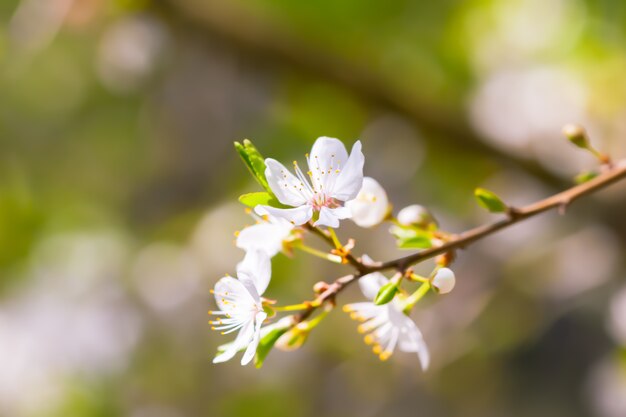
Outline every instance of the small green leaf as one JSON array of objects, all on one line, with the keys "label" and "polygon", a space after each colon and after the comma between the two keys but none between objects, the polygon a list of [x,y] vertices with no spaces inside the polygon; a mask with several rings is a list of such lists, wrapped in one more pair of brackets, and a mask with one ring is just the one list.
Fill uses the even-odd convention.
[{"label": "small green leaf", "polygon": [[575,181],[577,184],[581,184],[586,182],[598,176],[597,172],[587,171],[581,173],[575,177]]},{"label": "small green leaf", "polygon": [[377,305],[383,305],[388,303],[392,301],[398,290],[397,283],[392,281],[379,288],[380,289],[373,302]]},{"label": "small green leaf", "polygon": [[398,240],[398,247],[401,249],[426,249],[432,247],[432,243],[431,238],[428,234],[423,234],[407,238]]},{"label": "small green leaf", "polygon": [[271,330],[269,333],[262,337],[258,345],[254,361],[257,368],[261,367],[265,359],[279,338],[289,330],[289,327],[282,327]]},{"label": "small green leaf", "polygon": [[489,211],[493,213],[502,212],[506,212],[507,208],[506,204],[494,193],[485,189],[481,188],[476,188],[474,193],[477,200],[480,205]]},{"label": "small green leaf", "polygon": [[254,192],[250,193],[244,194],[239,197],[239,201],[243,204],[249,207],[253,208],[259,205],[267,205],[272,207],[281,208],[287,208],[283,205],[271,194],[266,192]]},{"label": "small green leaf", "polygon": [[253,144],[247,139],[242,142],[244,143],[234,142],[235,148],[253,176],[257,181],[267,192],[272,193],[265,175],[266,166],[263,157]]}]

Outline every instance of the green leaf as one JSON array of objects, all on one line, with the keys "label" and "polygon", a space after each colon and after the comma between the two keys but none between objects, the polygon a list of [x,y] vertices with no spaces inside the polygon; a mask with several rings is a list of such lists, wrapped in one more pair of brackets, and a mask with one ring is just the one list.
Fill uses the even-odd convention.
[{"label": "green leaf", "polygon": [[281,336],[289,330],[289,327],[282,327],[271,330],[269,333],[262,337],[258,345],[254,361],[257,368],[261,367],[265,359],[275,344]]},{"label": "green leaf", "polygon": [[260,185],[268,192],[272,195],[272,191],[270,188],[265,175],[266,166],[263,157],[253,144],[247,139],[242,142],[244,143],[234,142],[235,148],[253,176]]},{"label": "green leaf", "polygon": [[598,176],[598,174],[594,172],[588,171],[581,173],[575,177],[575,181],[577,184],[581,184],[586,182]]},{"label": "green leaf", "polygon": [[492,213],[503,212],[507,211],[507,207],[505,203],[494,193],[485,189],[481,188],[476,188],[474,193],[477,200],[480,205]]},{"label": "green leaf", "polygon": [[392,281],[379,288],[380,289],[373,302],[377,305],[383,305],[388,303],[393,300],[394,297],[398,290],[397,283]]},{"label": "green leaf", "polygon": [[239,197],[239,201],[243,204],[249,207],[253,208],[259,205],[267,205],[272,207],[281,208],[286,208],[286,206],[280,203],[272,194],[265,192],[255,192],[251,193],[244,194]]},{"label": "green leaf", "polygon": [[415,236],[408,238],[398,240],[398,247],[401,249],[426,249],[432,247],[432,243],[431,238],[428,234],[423,234]]}]

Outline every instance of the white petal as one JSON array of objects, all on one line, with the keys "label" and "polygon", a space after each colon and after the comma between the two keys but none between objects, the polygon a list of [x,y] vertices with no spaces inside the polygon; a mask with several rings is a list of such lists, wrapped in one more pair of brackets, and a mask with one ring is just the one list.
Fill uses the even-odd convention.
[{"label": "white petal", "polygon": [[310,220],[313,214],[313,210],[311,206],[307,205],[303,205],[296,208],[287,209],[283,209],[266,206],[257,206],[255,210],[258,213],[260,209],[264,212],[270,213],[272,216],[284,219],[288,221],[292,224],[298,226],[304,224]]},{"label": "white petal", "polygon": [[437,272],[432,280],[432,286],[436,289],[439,294],[446,294],[452,291],[455,286],[455,274],[451,269],[447,268],[440,268]]},{"label": "white petal", "polygon": [[411,319],[404,314],[404,322],[402,326],[400,326],[402,329],[399,342],[399,350],[406,352],[416,352],[419,358],[422,369],[425,370],[428,368],[430,359],[428,348],[419,329]]},{"label": "white petal", "polygon": [[264,252],[269,256],[272,257],[282,250],[283,242],[289,235],[292,228],[291,224],[287,226],[278,223],[274,224],[265,222],[265,223],[256,224],[248,227],[242,230],[237,237],[236,246],[246,251],[255,250],[260,250]]},{"label": "white petal", "polygon": [[327,137],[319,137],[313,145],[308,161],[309,169],[311,173],[311,177],[315,190],[319,191],[322,190],[328,192],[330,187],[337,177],[336,170],[340,168],[347,163],[348,155],[344,144],[338,139]]},{"label": "white petal", "polygon": [[309,199],[307,196],[306,185],[304,184],[290,172],[287,169],[284,165],[273,159],[269,158],[265,160],[266,166],[265,174],[269,185],[279,201],[283,204],[294,207],[298,207],[306,203]]},{"label": "white petal", "polygon": [[262,295],[265,291],[271,279],[271,262],[269,257],[265,252],[258,250],[252,250],[247,252],[243,260],[237,266],[237,273],[238,277],[242,282],[249,281],[253,284],[255,291],[258,296]]},{"label": "white petal", "polygon": [[363,180],[363,185],[356,198],[345,203],[345,207],[349,208],[352,214],[351,218],[359,227],[372,227],[384,221],[389,211],[389,204],[387,194],[380,184],[374,179],[366,176]]},{"label": "white petal", "polygon": [[316,226],[326,226],[330,227],[335,228],[339,227],[340,221],[338,220],[350,218],[351,212],[348,208],[344,207],[340,207],[332,209],[327,207],[322,207],[319,214],[319,219],[313,224]]},{"label": "white petal", "polygon": [[253,306],[256,302],[249,290],[242,282],[232,277],[222,277],[216,284],[214,288],[214,294],[216,302],[220,310],[230,313],[237,313]]},{"label": "white petal", "polygon": [[353,146],[352,150],[347,162],[340,168],[341,170],[336,179],[330,192],[330,196],[341,201],[348,201],[354,199],[357,195],[362,186],[363,178],[363,174],[364,156],[361,150],[361,142],[357,141]]},{"label": "white petal", "polygon": [[241,365],[247,365],[251,361],[255,354],[260,340],[261,326],[267,315],[265,312],[258,312],[255,318],[255,323],[256,323],[252,340],[248,345],[244,354],[241,361]]},{"label": "white petal", "polygon": [[382,274],[378,272],[373,272],[375,273],[368,274],[359,279],[359,285],[362,292],[366,298],[373,300],[379,292],[380,288],[390,281]]},{"label": "white petal", "polygon": [[219,354],[213,359],[213,363],[221,363],[229,360],[233,358],[236,353],[240,350],[246,347],[250,342],[253,336],[254,325],[253,324],[253,320],[250,320],[244,325],[238,334],[236,338],[223,353]]}]

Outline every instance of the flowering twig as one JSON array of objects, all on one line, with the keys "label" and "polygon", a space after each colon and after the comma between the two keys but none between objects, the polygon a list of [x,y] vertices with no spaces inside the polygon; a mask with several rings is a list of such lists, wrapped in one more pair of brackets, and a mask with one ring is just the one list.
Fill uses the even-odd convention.
[{"label": "flowering twig", "polygon": [[[439,246],[423,250],[414,254],[370,266],[365,264],[349,254],[348,261],[358,270],[357,274],[341,277],[335,281],[311,303],[306,311],[296,317],[296,321],[304,320],[317,308],[327,301],[333,301],[337,294],[350,284],[362,276],[372,272],[393,269],[404,271],[411,266],[427,259],[463,248],[502,229],[544,212],[555,208],[561,210],[579,198],[599,190],[626,177],[626,160],[614,164],[603,173],[585,183],[574,186],[564,191],[539,201],[520,208],[512,208],[507,212],[507,217],[496,222],[476,227],[453,237],[445,243]],[[307,224],[307,228],[327,241],[330,245],[334,246],[332,239],[321,230]]]}]

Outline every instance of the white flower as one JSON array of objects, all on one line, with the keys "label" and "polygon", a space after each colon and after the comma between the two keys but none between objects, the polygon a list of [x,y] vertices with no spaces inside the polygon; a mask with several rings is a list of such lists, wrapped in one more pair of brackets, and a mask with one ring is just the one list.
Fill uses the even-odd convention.
[{"label": "white flower", "polygon": [[[389,358],[397,346],[400,351],[417,353],[423,370],[426,370],[429,364],[429,353],[421,333],[413,321],[402,312],[402,306],[395,300],[387,304],[378,306],[371,302],[363,302],[344,305],[344,311],[351,312],[350,317],[363,323],[358,327],[359,333],[366,333],[365,342],[374,345],[373,350],[382,361]],[[377,272],[361,277],[359,284],[364,295],[369,299],[373,300],[382,286],[390,281],[381,274]]]},{"label": "white flower", "polygon": [[362,187],[355,199],[346,202],[345,206],[351,210],[352,215],[351,219],[360,227],[372,227],[381,223],[386,218],[389,211],[389,204],[387,194],[381,185],[375,179],[368,177],[364,177]]},{"label": "white flower", "polygon": [[263,217],[256,224],[245,228],[237,235],[236,246],[248,252],[256,250],[264,252],[270,258],[274,256],[283,249],[284,242],[288,240],[294,228],[293,224],[283,218],[279,218],[271,215],[266,211],[264,207],[259,206],[256,213]]},{"label": "white flower", "polygon": [[265,161],[267,167],[265,173],[269,185],[279,201],[285,205],[293,207],[288,209],[282,209],[266,206],[257,206],[256,211],[261,207],[271,215],[285,219],[296,225],[301,225],[309,221],[315,213],[319,212],[319,217],[314,225],[319,226],[339,227],[339,220],[349,218],[351,214],[350,210],[341,204],[355,198],[362,186],[364,157],[361,151],[361,145],[360,141],[355,142],[349,157],[344,145],[337,139],[325,137],[319,137],[312,147],[311,154],[307,156],[309,171],[305,175],[294,160],[295,176],[276,160],[269,158]]},{"label": "white flower", "polygon": [[254,355],[260,339],[261,325],[268,315],[264,312],[260,297],[268,286],[271,274],[271,266],[270,261],[266,254],[260,251],[249,251],[244,259],[237,267],[237,275],[239,279],[227,276],[220,279],[216,284],[213,292],[220,311],[210,311],[209,314],[221,316],[209,323],[215,325],[212,329],[221,330],[223,334],[239,331],[237,337],[226,349],[214,358],[213,363],[220,363],[230,360],[238,351],[246,349],[240,364],[245,365],[250,362]]},{"label": "white flower", "polygon": [[455,286],[455,274],[451,269],[447,268],[440,268],[436,273],[431,282],[432,287],[436,289],[439,294],[446,294],[452,291]]}]

